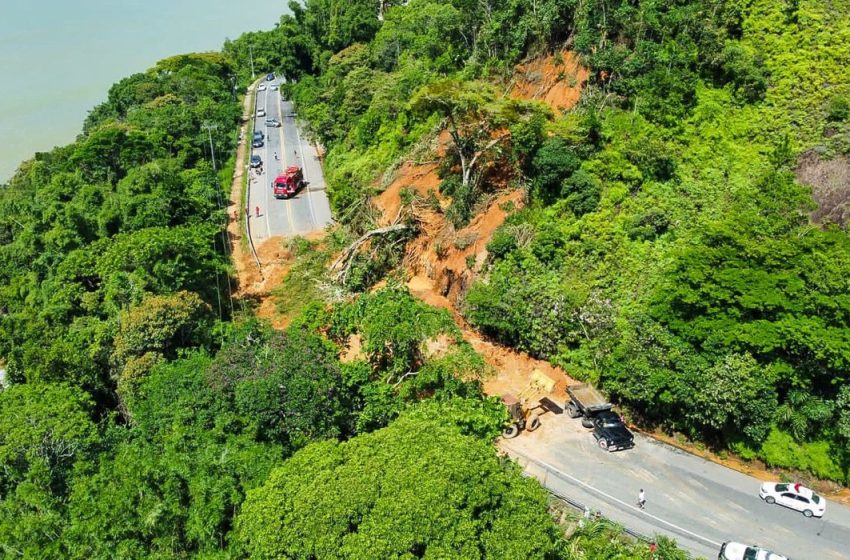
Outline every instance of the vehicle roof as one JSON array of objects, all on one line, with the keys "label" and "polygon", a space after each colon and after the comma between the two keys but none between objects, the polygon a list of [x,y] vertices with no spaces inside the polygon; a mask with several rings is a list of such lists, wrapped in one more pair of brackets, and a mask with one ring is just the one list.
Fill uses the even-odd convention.
[{"label": "vehicle roof", "polygon": [[[754,545],[746,545],[742,543],[734,542],[727,542],[725,545],[725,557],[736,559],[754,558],[758,560],[789,560],[785,557]],[[755,552],[755,556],[751,555],[745,556],[748,548]]]},{"label": "vehicle roof", "polygon": [[811,498],[816,494],[813,490],[802,485],[799,486],[799,490],[795,490],[795,483],[771,482],[765,484],[771,487],[776,491],[776,486],[781,485],[787,486],[787,489],[782,492],[789,492],[794,493],[807,498]]}]

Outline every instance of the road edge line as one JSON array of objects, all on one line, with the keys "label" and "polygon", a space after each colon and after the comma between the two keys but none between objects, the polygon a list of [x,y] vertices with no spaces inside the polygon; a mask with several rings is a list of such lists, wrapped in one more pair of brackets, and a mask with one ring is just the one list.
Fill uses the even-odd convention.
[{"label": "road edge line", "polygon": [[530,457],[514,448],[503,443],[502,448],[512,453],[570,480],[579,485],[584,487],[592,492],[600,495],[611,501],[615,502],[624,506],[636,514],[641,514],[671,528],[677,532],[680,532],[713,546],[719,547],[723,544],[688,530],[638,508],[619,499],[572,476],[549,464],[544,461]]}]

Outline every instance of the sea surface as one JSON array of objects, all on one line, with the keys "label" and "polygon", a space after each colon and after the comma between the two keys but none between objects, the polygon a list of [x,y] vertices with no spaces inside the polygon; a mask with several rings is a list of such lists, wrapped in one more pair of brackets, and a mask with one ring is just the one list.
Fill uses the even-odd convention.
[{"label": "sea surface", "polygon": [[34,153],[72,142],[81,130],[84,118],[94,106],[105,99],[110,86],[122,78],[149,68],[160,59],[186,52],[220,50],[225,38],[235,38],[246,31],[271,29],[287,9],[285,0],[44,0],[38,1],[0,0],[0,183],[7,181],[21,161],[32,157]]}]

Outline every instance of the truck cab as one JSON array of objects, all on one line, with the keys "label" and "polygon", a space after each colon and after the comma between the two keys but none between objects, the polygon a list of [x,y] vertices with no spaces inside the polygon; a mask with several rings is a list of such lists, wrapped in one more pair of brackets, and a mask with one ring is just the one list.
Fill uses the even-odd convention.
[{"label": "truck cab", "polygon": [[293,197],[304,184],[303,173],[300,167],[296,166],[289,166],[283,174],[277,176],[272,183],[273,194],[275,198],[282,199],[287,199]]}]

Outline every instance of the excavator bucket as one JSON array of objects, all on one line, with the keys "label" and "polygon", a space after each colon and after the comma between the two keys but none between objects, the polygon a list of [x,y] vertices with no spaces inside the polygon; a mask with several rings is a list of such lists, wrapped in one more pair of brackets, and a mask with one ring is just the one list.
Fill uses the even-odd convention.
[{"label": "excavator bucket", "polygon": [[519,395],[519,400],[523,402],[535,401],[551,393],[556,385],[556,381],[548,376],[538,369],[532,371],[530,380],[528,384]]}]

